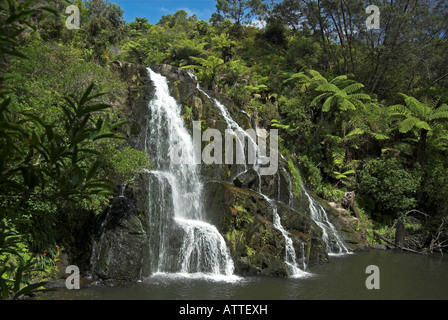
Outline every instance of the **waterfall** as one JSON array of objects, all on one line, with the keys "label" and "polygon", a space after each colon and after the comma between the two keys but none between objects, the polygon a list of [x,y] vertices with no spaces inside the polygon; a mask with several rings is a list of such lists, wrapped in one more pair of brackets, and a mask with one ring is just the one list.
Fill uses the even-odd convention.
[{"label": "waterfall", "polygon": [[[261,177],[259,173],[260,165],[265,163],[265,154],[261,150],[252,136],[242,129],[240,125],[233,119],[228,110],[221,102],[214,98],[213,99],[200,87],[198,81],[197,84],[197,89],[201,92],[211,101],[212,101],[227,124],[227,130],[237,137],[238,133],[246,138],[248,142],[255,148],[256,158],[256,162],[253,167],[259,175],[260,184],[258,188],[258,193],[263,196],[270,205],[272,209],[273,225],[275,228],[281,232],[285,240],[286,251],[285,262],[290,277],[298,278],[310,275],[310,274],[299,267],[296,254],[291,237],[290,233],[283,228],[280,217],[277,211],[277,206],[275,202],[267,196],[261,192]],[[304,252],[305,252],[303,243],[302,246],[302,252],[303,268],[306,268]],[[250,168],[246,165],[244,165],[244,170],[238,171],[237,176],[245,172]],[[188,73],[192,79],[197,80],[195,76],[191,73]],[[257,127],[255,131],[258,135]],[[238,143],[242,142],[237,139]]]},{"label": "waterfall", "polygon": [[310,213],[311,217],[322,230],[323,234],[323,239],[327,246],[327,251],[330,255],[334,255],[347,254],[351,252],[346,246],[340,237],[339,233],[335,228],[333,224],[329,220],[327,214],[324,208],[315,200],[311,196],[302,184],[301,186],[308,200],[309,204]]},{"label": "waterfall", "polygon": [[[174,274],[208,276],[219,278],[233,279],[234,265],[222,236],[214,226],[206,222],[206,217],[203,211],[201,199],[203,186],[200,180],[195,158],[192,138],[186,129],[181,112],[181,107],[170,94],[166,78],[148,68],[148,73],[155,88],[154,97],[148,105],[150,116],[146,130],[145,148],[153,160],[155,170],[148,171],[149,177],[149,226],[150,256],[151,270],[153,274]],[[181,164],[175,164],[172,158],[172,150],[180,150],[185,161]],[[181,146],[182,148],[172,149]]]},{"label": "waterfall", "polygon": [[[293,190],[292,182],[290,174],[287,171],[283,166],[282,169],[284,171],[288,181],[288,201],[287,205],[292,209],[294,197]],[[280,198],[280,192],[281,188],[280,183],[280,177],[279,179],[278,188],[279,200]]]},{"label": "waterfall", "polygon": [[[223,118],[227,125],[227,132],[236,138],[236,142],[238,143],[241,150],[244,150],[244,142],[237,138],[242,137],[251,145],[249,146],[255,150],[255,156],[256,162],[253,167],[259,176],[259,182],[261,179],[259,172],[260,165],[261,165],[266,163],[266,159],[260,151],[260,149],[256,142],[256,138],[247,133],[232,117],[230,113],[226,107],[220,101],[215,98],[210,97],[200,86],[196,76],[192,73],[188,71],[188,75],[197,83],[196,88],[208,98],[214,105],[216,107]],[[246,160],[243,164],[236,164],[237,169],[234,178],[243,173],[247,171],[249,167]],[[255,127],[255,133],[258,137],[257,129]],[[245,114],[250,117],[247,113]]]},{"label": "waterfall", "polygon": [[301,247],[302,251],[303,271],[300,267],[297,261],[297,258],[295,250],[293,246],[293,242],[290,236],[290,233],[285,230],[282,226],[276,203],[265,195],[261,194],[271,206],[273,214],[273,226],[282,233],[285,240],[285,250],[286,252],[285,263],[288,269],[290,277],[296,278],[300,278],[305,277],[311,275],[311,274],[305,271],[306,269],[304,244],[302,242]]}]

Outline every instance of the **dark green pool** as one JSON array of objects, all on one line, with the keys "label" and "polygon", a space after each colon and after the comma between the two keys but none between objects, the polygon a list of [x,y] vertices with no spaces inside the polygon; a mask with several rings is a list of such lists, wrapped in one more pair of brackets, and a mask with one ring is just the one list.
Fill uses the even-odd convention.
[{"label": "dark green pool", "polygon": [[[309,277],[296,279],[286,278],[254,277],[245,277],[229,282],[200,278],[192,278],[165,276],[161,275],[149,278],[139,283],[127,286],[109,286],[95,285],[77,290],[58,289],[57,291],[43,294],[38,299],[165,299],[172,300],[177,299],[200,300],[215,299],[236,300],[251,300],[256,299],[270,300],[341,299],[448,299],[448,255],[443,256],[439,254],[427,256],[391,251],[370,250],[365,252],[342,256],[332,256],[329,263],[312,267],[308,271],[313,275]],[[377,265],[380,271],[379,278],[380,289],[367,290],[366,285],[366,280],[368,276],[365,269],[370,265]]]}]

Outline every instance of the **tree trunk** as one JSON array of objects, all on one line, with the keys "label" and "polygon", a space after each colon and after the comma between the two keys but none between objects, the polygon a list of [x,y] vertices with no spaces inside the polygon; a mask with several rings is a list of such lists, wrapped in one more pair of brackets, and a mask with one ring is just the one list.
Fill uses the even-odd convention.
[{"label": "tree trunk", "polygon": [[395,241],[395,247],[399,248],[400,249],[404,247],[405,228],[404,224],[400,218],[397,222],[396,226]]},{"label": "tree trunk", "polygon": [[418,147],[418,151],[417,160],[421,166],[423,170],[425,168],[426,152],[426,146],[428,130],[422,129],[422,130]]}]

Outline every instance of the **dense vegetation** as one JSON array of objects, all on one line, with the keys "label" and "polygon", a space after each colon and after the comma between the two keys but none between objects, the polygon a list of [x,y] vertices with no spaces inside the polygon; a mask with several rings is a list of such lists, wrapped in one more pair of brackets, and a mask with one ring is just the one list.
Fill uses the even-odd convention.
[{"label": "dense vegetation", "polygon": [[[362,218],[373,222],[377,230],[389,228],[399,217],[421,236],[415,241],[418,248],[433,251],[447,247],[448,189],[448,3],[442,0],[422,1],[300,0],[269,1],[255,0],[217,0],[216,11],[207,23],[181,10],[156,22],[142,17],[126,24],[120,7],[104,0],[73,1],[80,9],[80,30],[70,30],[65,27],[67,1],[53,0],[19,1],[1,0],[1,11],[0,173],[0,253],[3,297],[14,296],[21,288],[23,268],[46,267],[53,265],[59,246],[70,247],[76,234],[90,215],[104,210],[117,185],[131,179],[137,169],[146,166],[148,159],[120,138],[120,109],[125,101],[126,85],[109,69],[108,61],[120,60],[147,65],[164,63],[194,70],[202,86],[226,96],[257,119],[260,126],[280,128],[283,152],[299,170],[304,182],[321,197],[339,202],[346,191],[354,191]],[[368,30],[365,23],[368,15],[364,9],[375,3],[381,10],[380,30]]]}]

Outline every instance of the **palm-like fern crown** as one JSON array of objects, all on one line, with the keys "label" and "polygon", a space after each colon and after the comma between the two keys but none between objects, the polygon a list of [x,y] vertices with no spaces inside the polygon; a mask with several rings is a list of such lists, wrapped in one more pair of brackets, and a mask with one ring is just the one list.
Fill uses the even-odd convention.
[{"label": "palm-like fern crown", "polygon": [[445,104],[437,108],[438,100],[430,102],[422,102],[411,96],[405,94],[401,94],[405,101],[405,105],[396,105],[389,107],[389,112],[391,116],[401,119],[406,118],[399,123],[399,131],[402,133],[407,133],[413,129],[421,129],[431,131],[435,123],[448,120],[448,105]]}]

